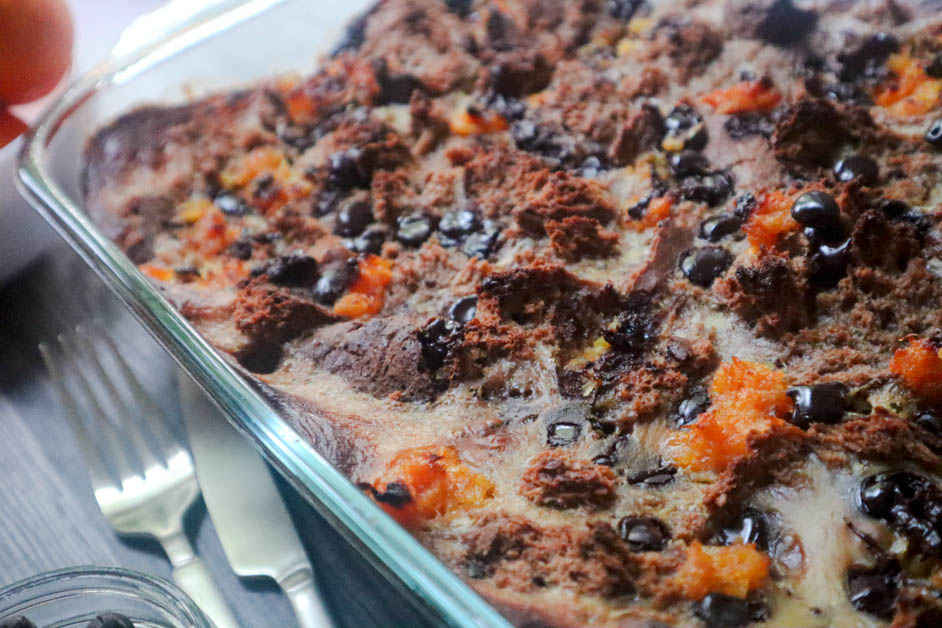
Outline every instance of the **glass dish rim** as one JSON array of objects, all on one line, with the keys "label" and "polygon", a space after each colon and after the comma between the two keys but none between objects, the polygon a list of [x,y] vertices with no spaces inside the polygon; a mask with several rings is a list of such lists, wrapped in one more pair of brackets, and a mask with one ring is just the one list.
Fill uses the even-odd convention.
[{"label": "glass dish rim", "polygon": [[[212,628],[212,624],[198,606],[184,593],[165,579],[139,571],[119,567],[73,566],[33,575],[14,582],[0,589],[0,600],[12,595],[19,594],[49,583],[56,584],[66,579],[76,580],[88,577],[105,578],[116,583],[127,584],[133,583],[146,589],[148,593],[155,592],[176,604],[186,613],[188,619],[195,622],[195,628]],[[82,586],[71,591],[83,591]]]},{"label": "glass dish rim", "polygon": [[448,625],[510,627],[510,623],[378,506],[298,435],[266,400],[180,315],[113,242],[101,233],[80,207],[58,186],[50,167],[48,145],[74,112],[90,97],[142,74],[160,62],[227,29],[294,0],[220,0],[176,19],[164,20],[164,28],[138,46],[112,56],[72,83],[60,97],[50,104],[24,139],[18,158],[16,185],[34,208],[107,284],[142,324],[221,408],[229,420],[322,515],[369,557],[381,562],[404,586],[430,606]]}]

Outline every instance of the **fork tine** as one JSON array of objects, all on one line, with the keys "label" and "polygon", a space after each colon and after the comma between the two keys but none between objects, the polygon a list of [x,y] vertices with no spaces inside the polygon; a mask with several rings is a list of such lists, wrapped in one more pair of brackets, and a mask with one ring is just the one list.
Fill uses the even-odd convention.
[{"label": "fork tine", "polygon": [[[117,412],[116,416],[120,419],[121,426],[131,442],[135,454],[144,472],[155,466],[166,466],[166,461],[159,452],[155,455],[153,443],[146,442],[144,430],[148,431],[146,417],[138,416],[139,412],[133,412],[117,389],[113,381],[113,377],[106,372],[99,355],[98,351],[88,337],[88,331],[80,324],[76,329],[76,339],[83,353],[88,356],[95,374],[105,390],[109,405]],[[127,373],[119,373],[115,377],[127,377]]]},{"label": "fork tine", "polygon": [[132,398],[134,405],[147,420],[140,422],[159,446],[164,460],[168,460],[178,454],[184,448],[173,434],[169,419],[143,387],[117,347],[109,334],[105,333],[100,323],[96,321],[95,325],[99,330],[104,345],[124,374],[124,378]]},{"label": "fork tine", "polygon": [[45,342],[41,342],[38,347],[53,386],[66,409],[66,416],[76,437],[80,451],[85,461],[92,484],[94,490],[112,485],[114,481],[110,478],[109,470],[103,462],[102,451],[89,434],[81,416],[78,405],[75,399],[69,391],[53,353],[51,346]]},{"label": "fork tine", "polygon": [[115,435],[122,430],[120,426],[116,426],[113,422],[106,420],[104,410],[101,405],[91,383],[85,373],[79,358],[79,352],[72,337],[65,334],[61,334],[57,337],[66,357],[72,364],[72,370],[88,410],[87,414],[95,424],[95,430],[105,454],[105,458],[118,480],[118,486],[123,486],[126,479],[142,475],[139,471],[135,470],[126,448]]}]

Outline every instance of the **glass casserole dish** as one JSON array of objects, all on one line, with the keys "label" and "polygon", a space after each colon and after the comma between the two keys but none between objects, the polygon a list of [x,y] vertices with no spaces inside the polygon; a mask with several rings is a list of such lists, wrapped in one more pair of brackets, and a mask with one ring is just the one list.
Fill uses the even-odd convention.
[{"label": "glass casserole dish", "polygon": [[260,393],[228,364],[161,295],[119,248],[103,235],[83,212],[79,185],[82,149],[87,138],[112,118],[140,104],[176,104],[225,88],[234,88],[280,74],[313,71],[317,53],[326,51],[345,22],[369,3],[358,0],[341,5],[303,0],[258,0],[247,2],[224,0],[193,7],[176,1],[129,29],[109,58],[76,83],[49,108],[25,142],[21,155],[18,184],[35,207],[119,296],[169,352],[200,383],[242,433],[249,437],[275,467],[327,518],[382,571],[398,580],[449,625],[508,626],[508,622],[313,449]]}]

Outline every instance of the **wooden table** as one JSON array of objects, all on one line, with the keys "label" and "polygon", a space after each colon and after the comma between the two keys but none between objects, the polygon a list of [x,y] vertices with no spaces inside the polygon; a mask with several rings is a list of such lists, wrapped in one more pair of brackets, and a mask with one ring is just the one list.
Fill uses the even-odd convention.
[{"label": "wooden table", "polygon": [[[156,542],[117,538],[97,507],[75,442],[43,371],[36,345],[84,319],[99,317],[129,345],[145,385],[164,401],[166,411],[175,413],[174,394],[166,394],[172,387],[174,365],[81,261],[62,245],[0,289],[0,586],[49,570],[76,565],[122,566],[169,578],[171,568]],[[278,477],[279,486],[307,548],[331,613],[338,627],[417,627],[433,625],[411,602],[374,569],[299,496]],[[188,512],[187,533],[222,589],[244,628],[282,628],[296,625],[288,603],[270,579],[238,579],[229,569],[201,500]]]}]

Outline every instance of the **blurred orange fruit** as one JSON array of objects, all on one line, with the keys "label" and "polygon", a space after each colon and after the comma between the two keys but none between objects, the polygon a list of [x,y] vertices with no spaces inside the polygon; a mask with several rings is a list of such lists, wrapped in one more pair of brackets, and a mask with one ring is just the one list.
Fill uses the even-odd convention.
[{"label": "blurred orange fruit", "polygon": [[63,0],[0,0],[0,102],[11,104],[26,103],[37,99],[53,89],[69,67],[73,41],[72,18]]},{"label": "blurred orange fruit", "polygon": [[23,122],[2,109],[0,109],[0,149],[25,131],[27,127]]}]

